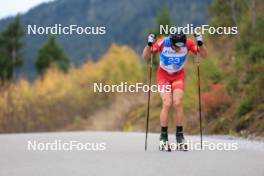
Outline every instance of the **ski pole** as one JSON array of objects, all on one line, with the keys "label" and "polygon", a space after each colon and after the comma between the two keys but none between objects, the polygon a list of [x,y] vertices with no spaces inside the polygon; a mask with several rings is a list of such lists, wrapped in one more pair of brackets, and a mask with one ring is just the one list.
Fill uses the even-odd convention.
[{"label": "ski pole", "polygon": [[148,84],[149,88],[148,93],[147,112],[146,125],[146,129],[145,144],[145,151],[147,150],[147,146],[148,132],[149,115],[150,113],[150,98],[151,92],[150,87],[151,87],[152,71],[153,59],[152,46],[151,49],[151,56],[150,60],[149,75],[149,82]]},{"label": "ski pole", "polygon": [[200,137],[201,149],[203,148],[203,144],[202,139],[203,141],[202,123],[202,113],[201,100],[201,96],[200,81],[200,65],[198,56],[198,52],[196,55],[196,61],[197,77],[198,93],[198,99],[199,109],[199,113],[200,129]]}]

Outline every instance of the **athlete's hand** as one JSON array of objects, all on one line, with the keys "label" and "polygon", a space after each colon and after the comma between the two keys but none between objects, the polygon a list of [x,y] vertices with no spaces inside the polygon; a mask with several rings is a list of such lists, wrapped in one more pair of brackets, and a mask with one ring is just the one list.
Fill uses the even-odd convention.
[{"label": "athlete's hand", "polygon": [[194,36],[196,40],[197,45],[200,47],[203,45],[203,41],[202,36],[201,34],[196,34],[195,32]]},{"label": "athlete's hand", "polygon": [[152,33],[150,35],[149,33],[148,40],[148,46],[150,47],[155,43],[156,39],[156,35]]}]

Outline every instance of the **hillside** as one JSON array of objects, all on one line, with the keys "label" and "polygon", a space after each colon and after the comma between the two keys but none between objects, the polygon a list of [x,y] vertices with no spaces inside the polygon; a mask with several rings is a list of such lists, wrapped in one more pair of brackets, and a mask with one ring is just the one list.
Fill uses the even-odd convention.
[{"label": "hillside", "polygon": [[[192,0],[188,1],[176,0],[168,0],[164,1],[156,0],[145,0],[144,3],[140,0],[117,0],[113,1],[93,0],[58,0],[42,4],[32,9],[21,16],[22,24],[25,29],[28,24],[35,24],[41,26],[51,26],[55,24],[69,25],[74,24],[81,26],[106,26],[107,30],[106,35],[100,36],[92,36],[62,35],[56,36],[71,59],[74,64],[79,65],[92,58],[96,60],[110,47],[111,43],[124,44],[128,45],[138,51],[145,44],[144,41],[145,34],[149,28],[155,27],[155,19],[161,9],[166,5],[168,6],[173,20],[173,24],[178,25],[189,23],[202,24],[206,23],[208,7],[212,0],[206,0],[198,1]],[[33,35],[25,35],[25,42],[26,46],[24,52],[24,66],[20,69],[19,73],[31,79],[35,77],[35,71],[34,64],[37,51],[49,37],[46,35],[37,36]],[[8,18],[0,20],[0,30],[1,30],[14,18]]]},{"label": "hillside", "polygon": [[97,63],[88,62],[84,64],[79,68],[71,68],[67,74],[60,72],[56,69],[52,68],[46,73],[44,77],[37,79],[32,83],[27,80],[21,80],[17,83],[11,83],[1,88],[0,95],[0,133],[15,132],[50,131],[62,129],[69,125],[78,124],[85,120],[89,120],[94,113],[111,105],[117,97],[117,93],[102,93],[94,92],[93,83],[110,84],[118,84],[123,81],[133,84],[143,80],[143,68],[138,55],[130,48],[126,46],[122,46],[112,45],[104,56]]}]

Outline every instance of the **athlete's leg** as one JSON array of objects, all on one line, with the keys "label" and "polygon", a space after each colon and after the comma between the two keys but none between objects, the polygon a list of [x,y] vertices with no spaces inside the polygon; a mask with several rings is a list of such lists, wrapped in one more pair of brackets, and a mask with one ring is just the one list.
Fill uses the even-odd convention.
[{"label": "athlete's leg", "polygon": [[162,103],[162,109],[160,115],[161,135],[160,133],[160,144],[159,149],[161,150],[165,150],[170,151],[170,149],[168,141],[168,119],[169,111],[172,105],[172,93],[170,92],[163,92],[161,93]]},{"label": "athlete's leg", "polygon": [[169,111],[172,106],[172,93],[170,92],[162,92],[160,93],[162,100],[162,109],[160,115],[160,121],[161,127],[168,127],[168,117]]},{"label": "athlete's leg", "polygon": [[[157,82],[159,86],[160,93],[162,100],[162,109],[160,115],[161,134],[160,135],[160,147],[159,145],[160,150],[165,150],[170,151],[169,143],[168,142],[168,120],[169,110],[171,109],[172,105],[172,96],[171,87],[169,81],[167,72],[166,72],[160,68],[159,68],[157,72]],[[170,89],[167,89],[167,86],[170,86]]]},{"label": "athlete's leg", "polygon": [[183,116],[183,105],[182,103],[184,92],[182,89],[176,89],[174,90],[173,91],[173,106],[175,109],[176,110],[175,119],[176,126],[182,126]]},{"label": "athlete's leg", "polygon": [[169,111],[172,106],[172,92],[165,87],[170,85],[168,77],[168,73],[161,68],[159,67],[157,71],[157,83],[159,87],[160,93],[162,100],[162,109],[160,115],[160,121],[161,127],[168,127],[168,115]]},{"label": "athlete's leg", "polygon": [[176,111],[175,119],[176,125],[176,140],[179,146],[177,146],[179,150],[187,150],[187,146],[186,141],[184,138],[183,129],[183,103],[184,87],[184,80],[180,80],[173,82],[173,105]]}]

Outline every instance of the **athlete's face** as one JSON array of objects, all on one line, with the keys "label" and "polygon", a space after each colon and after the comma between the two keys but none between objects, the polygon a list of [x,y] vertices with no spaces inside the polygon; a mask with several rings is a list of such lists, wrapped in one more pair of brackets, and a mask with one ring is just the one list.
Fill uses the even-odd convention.
[{"label": "athlete's face", "polygon": [[171,48],[177,52],[179,52],[181,50],[179,46],[171,45]]},{"label": "athlete's face", "polygon": [[181,50],[180,49],[180,48],[185,45],[184,44],[183,42],[178,42],[174,44],[172,44],[172,50],[173,48],[176,52]]}]

